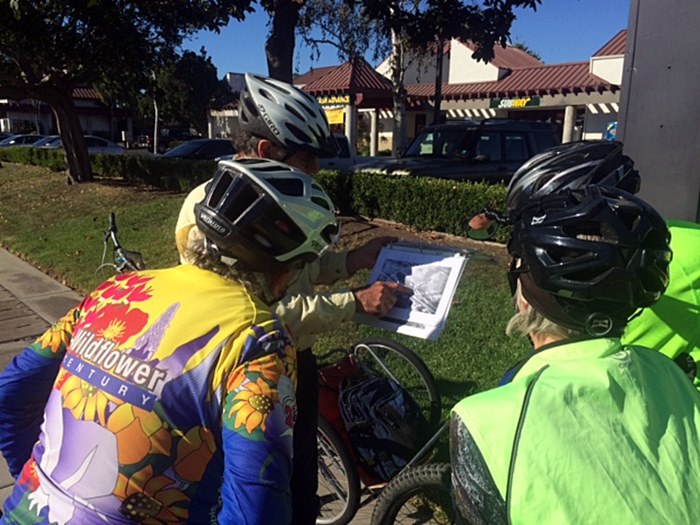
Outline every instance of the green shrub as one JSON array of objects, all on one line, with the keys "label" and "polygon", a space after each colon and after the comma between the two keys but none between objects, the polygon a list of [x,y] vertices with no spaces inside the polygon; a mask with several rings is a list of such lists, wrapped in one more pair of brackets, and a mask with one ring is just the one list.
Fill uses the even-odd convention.
[{"label": "green shrub", "polygon": [[[422,230],[434,230],[463,236],[465,232],[464,224],[466,220],[486,206],[501,210],[505,206],[506,188],[501,184],[492,185],[484,183],[451,181],[424,177],[396,176],[360,173],[352,174],[341,174],[329,171],[322,171],[316,177],[329,194],[341,213],[354,213],[373,218],[381,218],[412,226]],[[496,240],[504,240],[508,233],[502,228]]]},{"label": "green shrub", "polygon": [[[385,175],[364,173],[350,174],[323,170],[315,177],[326,190],[340,212],[344,214],[357,214],[372,218],[380,218],[412,226],[421,230],[434,230],[457,235],[465,235],[464,222],[487,205],[498,210],[504,209],[506,190],[505,185],[454,181],[424,177]],[[106,178],[119,179],[132,183],[145,183],[164,190],[180,192],[187,192],[213,176],[217,164],[213,161],[197,161],[165,158],[142,155],[97,155],[91,155],[92,169],[95,175]],[[0,148],[0,160],[44,166],[56,171],[66,168],[62,150],[46,150],[35,148]],[[508,231],[503,227],[495,240],[503,242],[507,237]]]},{"label": "green shrub", "polygon": [[0,160],[16,163],[42,166],[55,171],[60,171],[65,169],[66,165],[63,151],[59,149],[50,149],[27,147],[6,147],[0,149]]}]

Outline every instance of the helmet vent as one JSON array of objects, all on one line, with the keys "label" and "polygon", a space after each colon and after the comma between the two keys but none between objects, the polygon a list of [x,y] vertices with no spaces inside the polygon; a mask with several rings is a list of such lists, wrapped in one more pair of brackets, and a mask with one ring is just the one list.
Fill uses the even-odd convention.
[{"label": "helmet vent", "polygon": [[331,209],[328,203],[324,200],[320,198],[316,197],[312,197],[312,202],[313,202],[319,206],[324,208],[328,210],[332,210]]},{"label": "helmet vent", "polygon": [[[305,117],[298,111],[292,106],[288,104],[284,104],[286,109],[300,120],[303,121],[305,120]],[[304,107],[304,105],[300,103],[300,106]]]},{"label": "helmet vent", "polygon": [[258,91],[263,97],[271,101],[276,103],[278,102],[276,97],[269,91],[261,88]]},{"label": "helmet vent", "polygon": [[287,128],[299,141],[307,143],[311,143],[310,137],[299,128],[293,124],[289,123],[285,123]]},{"label": "helmet vent", "polygon": [[[246,111],[250,113],[252,117],[256,117],[258,116],[258,112],[256,107],[255,104],[251,98],[247,97],[244,98],[244,103]],[[248,121],[247,116],[245,112],[241,112],[241,116],[245,116]]]},{"label": "helmet vent", "polygon": [[303,196],[304,192],[304,186],[302,181],[298,179],[280,178],[270,178],[266,181],[277,190],[284,195],[299,197]]},{"label": "helmet vent", "polygon": [[301,106],[309,115],[309,116],[313,118],[317,116],[317,115],[312,108],[307,105],[303,103],[299,102],[299,106]]}]

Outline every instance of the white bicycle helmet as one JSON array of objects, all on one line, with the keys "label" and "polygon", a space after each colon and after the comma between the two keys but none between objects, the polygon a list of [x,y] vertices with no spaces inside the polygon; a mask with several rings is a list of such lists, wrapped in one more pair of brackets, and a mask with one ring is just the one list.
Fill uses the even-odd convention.
[{"label": "white bicycle helmet", "polygon": [[332,201],[320,186],[307,175],[279,162],[257,159],[242,159],[238,161],[223,161],[219,163],[217,173],[208,187],[203,201],[195,205],[195,218],[197,226],[213,246],[221,255],[234,258],[252,271],[271,272],[298,261],[312,262],[337,240],[339,229]]},{"label": "white bicycle helmet", "polygon": [[245,86],[240,95],[239,120],[241,129],[259,137],[267,139],[284,148],[296,151],[306,151],[322,157],[331,157],[337,155],[337,147],[324,111],[315,98],[305,93],[292,85],[273,79],[246,73],[245,78]]}]

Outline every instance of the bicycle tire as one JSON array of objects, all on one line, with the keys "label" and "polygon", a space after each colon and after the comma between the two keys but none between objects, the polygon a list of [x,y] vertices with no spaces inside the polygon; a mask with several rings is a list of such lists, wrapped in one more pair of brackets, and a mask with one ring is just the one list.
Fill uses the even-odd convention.
[{"label": "bicycle tire", "polygon": [[351,455],[341,437],[329,422],[322,417],[318,419],[318,442],[319,514],[316,521],[316,525],[345,525],[349,523],[358,511],[360,500],[360,483],[359,476]]},{"label": "bicycle tire", "polygon": [[[355,343],[352,350],[361,362],[369,366],[378,374],[381,370],[404,387],[423,410],[423,414],[430,425],[428,433],[432,433],[437,427],[441,419],[441,398],[432,374],[420,357],[413,351],[397,342],[381,338],[368,338]],[[362,357],[368,347],[375,357],[374,362]],[[382,363],[376,362],[377,358],[381,359]],[[395,360],[396,355],[401,360]],[[410,365],[410,369],[405,365]]]},{"label": "bicycle tire", "polygon": [[380,494],[377,500],[371,519],[371,525],[420,524],[446,525],[455,523],[455,512],[451,498],[450,464],[445,463],[423,465],[407,469],[390,481]]}]

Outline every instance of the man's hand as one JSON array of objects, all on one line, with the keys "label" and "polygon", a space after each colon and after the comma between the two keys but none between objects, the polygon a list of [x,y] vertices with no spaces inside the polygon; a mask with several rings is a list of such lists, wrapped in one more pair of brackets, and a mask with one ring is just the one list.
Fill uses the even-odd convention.
[{"label": "man's hand", "polygon": [[378,281],[367,287],[354,290],[356,309],[356,313],[363,313],[380,317],[386,315],[395,305],[398,299],[397,294],[412,294],[411,289],[397,282],[390,282]]},{"label": "man's hand", "polygon": [[348,254],[346,263],[348,274],[352,275],[359,270],[373,267],[380,252],[382,247],[386,245],[398,241],[397,237],[384,236],[375,238],[366,243],[365,245],[350,252]]}]

